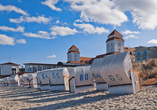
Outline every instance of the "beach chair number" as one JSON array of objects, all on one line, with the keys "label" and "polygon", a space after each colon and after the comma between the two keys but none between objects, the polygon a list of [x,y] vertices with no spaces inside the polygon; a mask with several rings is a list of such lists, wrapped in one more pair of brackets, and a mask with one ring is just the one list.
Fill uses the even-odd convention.
[{"label": "beach chair number", "polygon": [[101,77],[97,72],[96,76],[93,72],[92,74],[94,78],[99,78],[97,77],[101,78]]},{"label": "beach chair number", "polygon": [[[83,81],[83,74],[80,74],[80,81]],[[85,74],[85,80],[88,80],[88,74]]]},{"label": "beach chair number", "polygon": [[47,73],[44,77],[44,74],[42,74],[42,78],[45,79],[46,76],[48,79]]},{"label": "beach chair number", "polygon": [[[118,76],[120,75],[118,74],[116,74],[116,79],[117,77],[119,81],[122,81],[122,78]],[[114,79],[112,75],[109,75],[109,77],[111,81],[115,81],[115,77]]]},{"label": "beach chair number", "polygon": [[56,76],[55,73],[52,73],[53,78],[57,77],[59,80],[60,76],[59,73],[56,73]]}]

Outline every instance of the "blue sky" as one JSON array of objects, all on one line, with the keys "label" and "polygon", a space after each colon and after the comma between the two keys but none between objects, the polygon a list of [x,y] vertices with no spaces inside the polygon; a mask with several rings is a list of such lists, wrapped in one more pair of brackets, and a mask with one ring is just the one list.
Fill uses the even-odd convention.
[{"label": "blue sky", "polygon": [[133,47],[140,46],[157,46],[157,28],[157,1],[153,0],[99,0],[0,0],[0,63],[8,62],[11,57],[11,61],[22,65],[24,63],[57,63],[58,61],[67,62],[67,51],[72,45],[76,45],[80,49],[81,56],[88,57],[94,57],[97,55],[106,53],[106,46],[105,42],[109,34],[115,29],[120,32],[123,36],[125,41],[125,46]]}]

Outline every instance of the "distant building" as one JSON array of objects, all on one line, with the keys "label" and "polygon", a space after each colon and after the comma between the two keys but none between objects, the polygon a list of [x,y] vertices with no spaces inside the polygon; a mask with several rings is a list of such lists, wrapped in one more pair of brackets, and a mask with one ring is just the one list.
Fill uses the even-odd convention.
[{"label": "distant building", "polygon": [[80,53],[78,48],[74,45],[73,45],[68,49],[67,56],[67,63],[65,64],[70,65],[90,65],[91,64],[90,61],[92,58],[90,57],[80,57]]},{"label": "distant building", "polygon": [[[0,64],[0,77],[11,76],[9,75],[13,74],[21,72],[19,71],[19,67],[20,65],[10,62],[6,62],[8,63],[4,63]],[[16,68],[14,71],[13,68]]]},{"label": "distant building", "polygon": [[77,65],[68,65],[61,63],[63,62],[58,62],[57,64],[53,64],[39,63],[24,63],[25,67],[25,73],[33,73],[38,71],[42,71],[43,70],[56,68],[69,67],[74,67]]},{"label": "distant building", "polygon": [[108,38],[106,41],[106,54],[97,55],[95,58],[97,59],[98,58],[103,58],[107,55],[116,54],[123,52],[129,51],[131,56],[131,59],[134,60],[135,58],[134,52],[133,51],[137,48],[124,47],[124,42],[125,42],[122,35],[116,30],[115,30],[112,32],[107,36]]},{"label": "distant building", "polygon": [[142,46],[137,47],[134,51],[135,53],[135,61],[139,61],[146,60],[152,58],[157,58],[157,47],[155,46],[148,47]]}]

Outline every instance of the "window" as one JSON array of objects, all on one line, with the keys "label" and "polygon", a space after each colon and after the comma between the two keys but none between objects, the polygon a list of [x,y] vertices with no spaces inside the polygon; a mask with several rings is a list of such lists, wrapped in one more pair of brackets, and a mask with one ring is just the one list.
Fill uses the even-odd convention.
[{"label": "window", "polygon": [[140,56],[140,52],[138,52],[137,51],[136,56]]},{"label": "window", "polygon": [[71,56],[72,55],[68,54],[68,61],[71,61]]},{"label": "window", "polygon": [[146,55],[147,53],[147,51],[143,51],[143,55]]},{"label": "window", "polygon": [[111,47],[113,47],[113,43],[111,41]]},{"label": "window", "polygon": [[0,68],[0,76],[1,74],[1,66]]},{"label": "window", "polygon": [[109,53],[109,49],[108,47],[108,51]]},{"label": "window", "polygon": [[111,52],[113,52],[113,48],[111,48]]},{"label": "window", "polygon": [[141,58],[137,58],[137,61],[141,60],[139,59]]},{"label": "window", "polygon": [[74,60],[77,61],[77,54],[74,55]]},{"label": "window", "polygon": [[143,57],[143,60],[147,60],[147,57]]}]

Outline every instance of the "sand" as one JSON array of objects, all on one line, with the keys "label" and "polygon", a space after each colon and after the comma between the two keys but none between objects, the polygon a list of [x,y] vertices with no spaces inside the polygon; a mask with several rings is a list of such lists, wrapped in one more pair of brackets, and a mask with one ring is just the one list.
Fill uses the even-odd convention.
[{"label": "sand", "polygon": [[81,110],[81,109],[88,110],[93,110],[97,109],[102,110],[113,110],[117,109],[121,110],[130,109],[149,109],[147,110],[153,109],[157,109],[157,86],[153,85],[155,86],[147,86],[143,87],[143,90],[134,94],[116,95],[108,94],[108,91],[97,91],[99,90],[79,93],[75,94],[76,93],[72,93],[60,91],[40,91],[36,89],[29,88],[13,87],[0,87],[0,110],[8,110],[6,109],[13,110],[28,110],[26,109],[35,110],[53,110],[57,109],[74,110],[76,109]]}]

